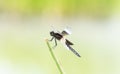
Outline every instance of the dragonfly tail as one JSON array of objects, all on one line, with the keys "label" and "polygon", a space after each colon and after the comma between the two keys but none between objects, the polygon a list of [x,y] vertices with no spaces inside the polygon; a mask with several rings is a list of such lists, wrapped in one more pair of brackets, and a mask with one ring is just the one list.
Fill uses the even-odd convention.
[{"label": "dragonfly tail", "polygon": [[78,52],[73,49],[69,44],[68,47],[76,56],[81,57]]}]

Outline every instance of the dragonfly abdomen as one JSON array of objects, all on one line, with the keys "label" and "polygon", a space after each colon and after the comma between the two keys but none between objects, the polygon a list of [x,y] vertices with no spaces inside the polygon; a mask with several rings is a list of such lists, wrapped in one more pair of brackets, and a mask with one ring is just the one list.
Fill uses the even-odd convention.
[{"label": "dragonfly abdomen", "polygon": [[79,57],[81,57],[78,52],[73,49],[72,47],[68,46],[67,46],[73,53]]}]

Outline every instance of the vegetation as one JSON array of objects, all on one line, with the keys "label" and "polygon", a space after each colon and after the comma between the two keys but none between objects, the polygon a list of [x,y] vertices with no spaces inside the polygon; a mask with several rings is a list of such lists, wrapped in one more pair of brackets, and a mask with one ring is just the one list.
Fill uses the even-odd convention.
[{"label": "vegetation", "polygon": [[119,5],[120,1],[112,0],[1,0],[0,3],[0,10],[3,11],[13,12],[17,12],[21,14],[42,14],[43,12],[48,13],[52,12],[62,14],[64,16],[74,15],[77,14],[81,14],[96,15],[98,16],[103,15],[107,15],[111,13],[112,13],[112,12],[115,7],[115,5]]}]

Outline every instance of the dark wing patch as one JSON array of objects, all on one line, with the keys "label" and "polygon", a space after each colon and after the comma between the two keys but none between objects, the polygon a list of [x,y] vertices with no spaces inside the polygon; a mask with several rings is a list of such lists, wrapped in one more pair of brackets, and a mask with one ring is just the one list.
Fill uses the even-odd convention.
[{"label": "dark wing patch", "polygon": [[73,43],[66,39],[66,45],[73,45]]}]

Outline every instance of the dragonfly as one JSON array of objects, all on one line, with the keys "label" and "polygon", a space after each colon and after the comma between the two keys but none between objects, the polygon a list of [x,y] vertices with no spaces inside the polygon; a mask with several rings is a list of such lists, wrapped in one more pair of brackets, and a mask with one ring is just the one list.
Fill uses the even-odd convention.
[{"label": "dragonfly", "polygon": [[70,46],[75,44],[72,43],[72,42],[65,38],[66,35],[70,35],[71,33],[68,29],[64,29],[62,32],[56,31],[58,32],[52,31],[50,31],[50,36],[52,36],[52,38],[48,41],[53,41],[54,40],[55,41],[55,45],[53,47],[54,49],[57,45],[57,40],[61,42],[63,43],[61,44],[65,44],[64,45],[67,49],[72,51],[76,56],[81,57],[79,53]]}]

